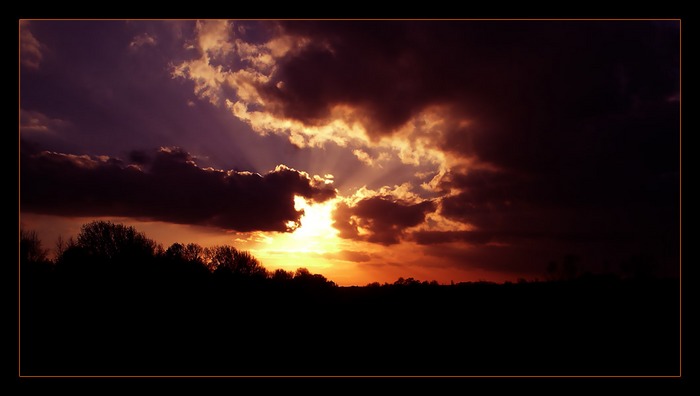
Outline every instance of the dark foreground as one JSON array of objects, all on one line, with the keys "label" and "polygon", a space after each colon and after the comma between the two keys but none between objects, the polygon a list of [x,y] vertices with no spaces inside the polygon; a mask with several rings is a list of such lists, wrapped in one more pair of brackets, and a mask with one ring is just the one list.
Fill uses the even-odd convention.
[{"label": "dark foreground", "polygon": [[352,288],[334,287],[308,287],[269,283],[252,284],[214,276],[106,276],[24,272],[22,280],[21,319],[21,375],[677,375],[679,371],[679,306],[678,281],[644,280],[621,280],[603,277],[561,282],[513,284],[463,284],[452,286],[418,285]]}]

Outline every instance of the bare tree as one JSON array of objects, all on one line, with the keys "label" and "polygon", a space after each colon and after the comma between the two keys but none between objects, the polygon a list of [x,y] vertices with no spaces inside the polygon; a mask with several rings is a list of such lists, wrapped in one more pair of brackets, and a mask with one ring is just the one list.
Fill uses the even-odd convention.
[{"label": "bare tree", "polygon": [[212,267],[215,271],[228,272],[235,275],[250,277],[267,277],[267,271],[260,263],[260,262],[247,251],[238,251],[235,247],[227,245],[211,247],[210,269]]},{"label": "bare tree", "polygon": [[77,245],[85,251],[90,256],[109,260],[119,258],[149,257],[155,255],[157,248],[157,244],[142,233],[137,231],[134,227],[117,224],[107,221],[95,221],[90,223],[83,225],[77,239]]},{"label": "bare tree", "polygon": [[42,247],[42,244],[35,231],[30,231],[20,230],[20,258],[22,263],[38,263],[47,261],[47,257],[48,251]]}]

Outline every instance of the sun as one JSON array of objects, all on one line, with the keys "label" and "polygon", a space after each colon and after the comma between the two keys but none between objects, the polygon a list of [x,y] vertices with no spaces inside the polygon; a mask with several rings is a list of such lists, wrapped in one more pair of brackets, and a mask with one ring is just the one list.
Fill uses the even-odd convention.
[{"label": "sun", "polygon": [[326,269],[332,265],[326,257],[342,250],[342,241],[338,236],[338,231],[333,226],[333,211],[339,199],[335,198],[322,203],[310,203],[304,197],[294,196],[295,210],[303,210],[304,214],[300,218],[300,226],[290,233],[259,233],[258,243],[250,251],[272,268],[283,268],[292,270],[301,267],[307,267],[318,271]]},{"label": "sun", "polygon": [[338,199],[334,199],[321,203],[309,204],[302,196],[294,196],[295,210],[303,210],[304,212],[300,220],[301,226],[294,231],[291,235],[295,240],[304,240],[308,242],[321,242],[314,245],[324,251],[335,249],[333,241],[337,241],[338,230],[333,227],[332,213]]}]

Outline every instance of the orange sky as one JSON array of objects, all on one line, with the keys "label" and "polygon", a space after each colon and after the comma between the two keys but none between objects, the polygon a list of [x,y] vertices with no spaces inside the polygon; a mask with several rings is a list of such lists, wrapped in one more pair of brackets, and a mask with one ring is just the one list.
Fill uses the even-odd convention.
[{"label": "orange sky", "polygon": [[[206,247],[227,244],[242,250],[249,250],[269,270],[280,268],[291,271],[304,267],[315,273],[320,273],[342,286],[363,285],[373,282],[392,283],[400,277],[424,280],[436,280],[443,284],[468,280],[516,281],[518,274],[505,274],[480,270],[467,271],[440,265],[441,261],[421,253],[420,247],[408,242],[388,248],[367,243],[345,240],[337,237],[337,230],[331,227],[330,212],[333,202],[310,206],[303,205],[307,214],[302,218],[302,226],[292,233],[261,232],[245,233],[228,232],[204,227],[149,221],[142,221],[126,218],[103,217],[99,219],[132,225],[167,248],[172,243],[194,242]],[[22,227],[36,231],[51,256],[58,236],[66,239],[79,233],[81,225],[97,219],[92,217],[74,218],[46,215],[24,214],[20,217]]]},{"label": "orange sky", "polygon": [[195,242],[205,246],[229,244],[252,253],[269,269],[305,267],[342,285],[361,285],[410,277],[443,283],[480,280],[499,281],[542,278],[549,262],[577,256],[582,270],[597,272],[641,257],[669,274],[676,274],[679,255],[680,21],[239,21],[235,20],[173,21],[52,21],[24,20],[20,22],[20,221],[23,228],[36,230],[50,249],[58,236],[76,236],[82,223],[104,218],[134,226],[165,247],[175,242]]}]

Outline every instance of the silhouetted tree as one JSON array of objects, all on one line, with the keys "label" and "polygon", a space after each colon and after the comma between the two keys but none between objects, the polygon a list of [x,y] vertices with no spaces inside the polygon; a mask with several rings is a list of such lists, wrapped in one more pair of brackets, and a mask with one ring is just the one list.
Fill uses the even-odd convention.
[{"label": "silhouetted tree", "polygon": [[90,223],[83,225],[77,239],[77,246],[83,250],[90,257],[103,260],[128,259],[140,259],[153,257],[155,253],[157,245],[154,241],[148,238],[143,233],[136,231],[135,227],[118,224],[107,221],[95,221]]},{"label": "silhouetted tree", "polygon": [[190,243],[185,246],[183,251],[184,257],[187,261],[192,262],[203,263],[204,257],[204,249],[202,246],[195,243]]},{"label": "silhouetted tree", "polygon": [[165,251],[165,250],[162,244],[160,243],[155,243],[155,245],[153,249],[153,253],[152,254],[159,257],[164,255]]},{"label": "silhouetted tree", "polygon": [[184,252],[184,245],[179,243],[174,243],[169,247],[167,248],[164,254],[166,258],[173,260],[181,260],[185,261]]},{"label": "silhouetted tree", "polygon": [[238,250],[234,247],[227,245],[222,246],[217,246],[212,248],[210,268],[214,268],[214,273],[229,273],[236,276],[256,278],[267,278],[267,270],[247,251],[242,251]]},{"label": "silhouetted tree", "polygon": [[35,231],[30,231],[20,230],[20,259],[23,264],[42,263],[47,261],[47,250],[42,247],[42,244]]},{"label": "silhouetted tree", "polygon": [[401,286],[418,286],[422,283],[420,281],[415,279],[411,277],[404,279],[403,277],[399,277],[394,283],[394,285]]},{"label": "silhouetted tree", "polygon": [[277,269],[271,274],[270,279],[278,283],[288,282],[292,280],[294,277],[294,273],[287,271],[283,269]]},{"label": "silhouetted tree", "polygon": [[203,257],[202,253],[204,249],[200,246],[196,244],[191,243],[187,245],[179,243],[174,243],[166,249],[163,254],[167,259],[178,261],[187,262],[199,263],[203,264]]},{"label": "silhouetted tree", "polygon": [[[156,269],[156,255],[158,251],[158,245],[133,227],[106,221],[95,221],[83,225],[74,245],[66,247],[60,256],[56,257],[56,268],[59,272],[70,276],[76,280],[82,276],[90,276],[98,272],[107,272],[113,275],[121,274],[120,280],[126,277],[135,281],[142,278],[147,272],[154,276],[158,275]],[[138,275],[134,272],[138,268]]]},{"label": "silhouetted tree", "polygon": [[311,274],[307,268],[298,268],[295,272],[293,280],[295,284],[305,287],[314,288],[335,286],[334,282],[330,281],[320,274]]},{"label": "silhouetted tree", "polygon": [[202,252],[205,251],[201,246],[193,243],[186,245],[179,243],[174,243],[164,251],[162,257],[166,260],[167,266],[163,271],[168,271],[184,276],[194,275],[197,276],[204,276],[210,273],[203,260]]},{"label": "silhouetted tree", "polygon": [[67,241],[61,236],[59,235],[55,243],[55,250],[56,256],[55,254],[56,260],[63,255],[67,249],[75,247],[76,243],[73,237],[69,237]]}]

